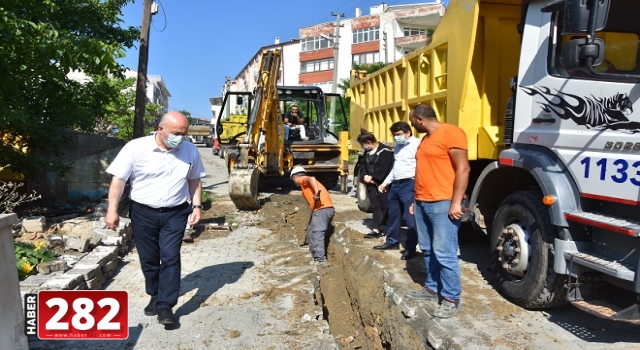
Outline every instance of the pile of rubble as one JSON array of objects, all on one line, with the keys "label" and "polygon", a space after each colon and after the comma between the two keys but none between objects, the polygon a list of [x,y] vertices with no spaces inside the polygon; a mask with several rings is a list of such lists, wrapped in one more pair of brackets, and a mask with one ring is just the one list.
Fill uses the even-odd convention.
[{"label": "pile of rubble", "polygon": [[[82,216],[51,224],[45,217],[29,217],[22,220],[18,235],[32,239],[39,238],[46,240],[45,248],[56,251],[59,255],[55,261],[44,262],[37,265],[38,274],[30,276],[20,283],[21,294],[35,293],[41,290],[94,290],[101,289],[109,278],[113,277],[118,263],[118,256],[123,257],[132,249],[133,245],[131,223],[128,218],[121,218],[119,227],[115,231],[106,228],[103,218],[104,214],[99,210],[93,215]],[[51,225],[47,230],[47,224]]]}]

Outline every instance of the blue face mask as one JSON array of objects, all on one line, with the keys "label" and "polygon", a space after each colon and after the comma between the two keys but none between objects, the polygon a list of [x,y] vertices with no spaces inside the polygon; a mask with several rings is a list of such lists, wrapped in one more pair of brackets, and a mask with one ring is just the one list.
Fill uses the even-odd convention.
[{"label": "blue face mask", "polygon": [[404,137],[403,135],[399,136],[394,136],[395,143],[401,145],[406,143],[407,141]]},{"label": "blue face mask", "polygon": [[163,139],[166,145],[170,148],[175,149],[179,148],[180,144],[184,141],[184,137],[180,135],[169,134],[166,130],[163,129],[168,136],[167,140]]}]

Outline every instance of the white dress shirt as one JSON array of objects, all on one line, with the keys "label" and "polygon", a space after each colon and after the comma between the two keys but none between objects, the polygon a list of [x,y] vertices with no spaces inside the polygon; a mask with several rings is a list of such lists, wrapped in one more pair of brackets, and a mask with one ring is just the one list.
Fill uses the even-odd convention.
[{"label": "white dress shirt", "polygon": [[394,165],[392,170],[383,182],[384,185],[388,185],[395,181],[415,177],[416,161],[415,155],[420,144],[420,140],[413,136],[411,136],[405,144],[397,144],[394,149]]},{"label": "white dress shirt", "polygon": [[127,143],[118,154],[106,171],[114,176],[124,180],[130,180],[131,190],[131,199],[136,202],[156,208],[177,206],[191,200],[187,180],[201,178],[206,176],[203,164],[196,146],[189,142],[183,142],[178,149],[165,150],[159,147],[155,139],[155,135],[135,139]]}]

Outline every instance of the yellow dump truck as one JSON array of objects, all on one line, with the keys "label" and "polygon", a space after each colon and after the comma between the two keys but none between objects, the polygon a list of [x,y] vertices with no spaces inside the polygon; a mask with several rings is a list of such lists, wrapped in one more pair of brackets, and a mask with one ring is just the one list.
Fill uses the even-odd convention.
[{"label": "yellow dump truck", "polygon": [[[640,2],[617,0],[452,0],[429,45],[368,76],[353,74],[351,82],[351,131],[361,127],[373,132],[380,141],[394,145],[389,128],[396,121],[407,121],[411,108],[421,103],[432,105],[440,121],[457,125],[467,133],[468,155],[472,168],[468,195],[472,224],[490,237],[490,255],[497,286],[506,297],[527,308],[553,307],[569,301],[578,307],[603,317],[632,322],[640,322],[640,223],[637,218],[640,204],[640,116],[633,108],[640,95],[640,22],[634,16],[640,9]],[[626,305],[615,305],[611,284],[626,289],[632,296]],[[352,134],[351,145],[358,145]]]},{"label": "yellow dump truck", "polygon": [[211,147],[213,138],[212,136],[213,126],[209,125],[190,125],[188,131],[187,137],[189,141],[195,144],[202,144],[206,147]]}]

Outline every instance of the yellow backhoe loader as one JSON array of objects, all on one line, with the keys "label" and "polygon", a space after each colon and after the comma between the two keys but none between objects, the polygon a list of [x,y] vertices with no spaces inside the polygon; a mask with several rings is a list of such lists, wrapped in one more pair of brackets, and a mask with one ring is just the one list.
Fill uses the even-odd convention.
[{"label": "yellow backhoe loader", "polygon": [[[335,188],[340,182],[340,189],[346,193],[348,169],[348,133],[342,130],[339,137],[327,128],[336,126],[333,120],[344,120],[345,128],[348,122],[344,111],[341,96],[337,94],[325,94],[320,88],[312,86],[278,86],[281,59],[279,50],[263,50],[262,57],[256,88],[251,92],[228,91],[225,95],[222,108],[216,129],[218,135],[223,135],[226,122],[232,120],[234,124],[234,133],[226,147],[226,157],[229,174],[229,185],[230,197],[238,209],[252,210],[259,209],[258,190],[268,185],[268,178],[287,176],[294,166],[300,165],[313,175],[328,189]],[[296,106],[302,112],[300,125],[284,128],[292,106]],[[330,110],[333,118],[328,118]]]}]

